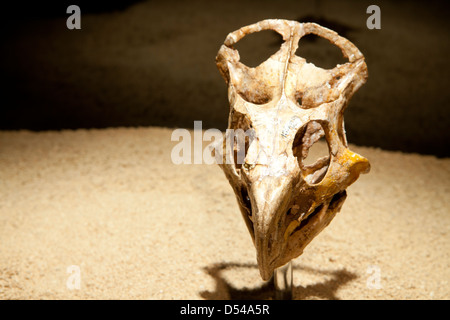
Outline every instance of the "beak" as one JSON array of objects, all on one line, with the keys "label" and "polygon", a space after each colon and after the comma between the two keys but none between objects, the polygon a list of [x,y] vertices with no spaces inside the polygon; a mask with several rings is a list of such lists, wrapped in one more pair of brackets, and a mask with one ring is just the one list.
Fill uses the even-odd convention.
[{"label": "beak", "polygon": [[291,195],[291,189],[290,187],[292,179],[285,176],[266,176],[261,180],[254,182],[252,187],[253,193],[253,203],[252,203],[254,222],[254,238],[256,250],[258,254],[257,259],[261,277],[265,280],[269,280],[273,273],[274,268],[274,264],[282,252],[285,243],[283,234],[284,230],[281,230],[279,226],[282,226]]}]

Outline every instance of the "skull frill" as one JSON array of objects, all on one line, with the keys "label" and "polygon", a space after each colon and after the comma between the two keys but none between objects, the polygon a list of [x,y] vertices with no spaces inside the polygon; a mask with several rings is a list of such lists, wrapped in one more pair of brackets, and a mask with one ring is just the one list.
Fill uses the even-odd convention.
[{"label": "skull frill", "polygon": [[[253,134],[245,146],[245,156],[243,163],[224,161],[220,164],[236,195],[240,209],[256,248],[258,264],[261,276],[265,281],[271,277],[274,270],[302,254],[305,247],[329,224],[341,207],[346,197],[346,190],[361,174],[370,171],[370,165],[367,159],[349,150],[346,140],[343,117],[344,110],[352,96],[367,79],[367,67],[363,55],[352,43],[335,32],[316,24],[274,19],[269,19],[240,29],[228,35],[216,58],[217,65],[228,86],[230,109],[228,129],[251,130]],[[274,30],[284,38],[279,50],[268,59],[255,68],[251,68],[241,63],[239,53],[233,46],[246,35],[264,30]],[[295,54],[302,37],[308,34],[314,34],[324,38],[340,48],[347,62],[328,70],[317,67]],[[328,155],[309,165],[304,163],[311,146],[323,136],[328,144]],[[223,157],[227,156],[224,143]],[[231,152],[239,151],[236,146]]]}]

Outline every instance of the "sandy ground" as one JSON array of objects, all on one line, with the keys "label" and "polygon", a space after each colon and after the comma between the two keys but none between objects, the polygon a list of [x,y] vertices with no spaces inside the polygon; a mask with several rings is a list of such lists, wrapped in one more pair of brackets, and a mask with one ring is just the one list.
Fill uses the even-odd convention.
[{"label": "sandy ground", "polygon": [[[159,128],[135,128],[31,133],[27,131],[0,133],[0,299],[271,299],[273,292],[271,286],[260,279],[256,264],[254,247],[241,217],[232,191],[220,169],[214,165],[173,165],[169,154],[175,143],[170,141],[171,130]],[[339,214],[294,263],[294,299],[450,299],[450,207],[449,202],[450,160],[353,146],[355,151],[367,156],[372,164],[372,173],[363,176],[348,189],[348,198]],[[77,274],[69,273],[71,265],[79,268],[80,289],[71,289]]]}]

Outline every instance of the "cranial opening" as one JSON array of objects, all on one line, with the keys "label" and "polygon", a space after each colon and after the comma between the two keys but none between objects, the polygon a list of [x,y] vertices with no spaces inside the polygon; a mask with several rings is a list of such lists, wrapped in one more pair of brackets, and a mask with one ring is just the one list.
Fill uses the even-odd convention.
[{"label": "cranial opening", "polygon": [[236,81],[234,82],[237,92],[244,100],[253,104],[260,105],[270,102],[273,98],[274,90],[273,86],[268,85],[263,79],[267,78],[274,71],[266,67],[266,63],[270,57],[278,52],[283,42],[283,38],[279,33],[272,30],[263,30],[258,32],[248,34],[241,39],[234,45],[234,49],[238,51],[240,64],[236,68]]},{"label": "cranial opening", "polygon": [[335,45],[326,39],[319,36],[311,33],[304,36],[300,39],[299,43],[299,47],[297,48],[296,55],[304,58],[307,62],[312,63],[317,67],[325,69],[332,69],[337,66],[335,65],[347,63],[349,61],[344,57],[340,48]]},{"label": "cranial opening", "polygon": [[326,142],[325,136],[323,136],[318,140],[309,148],[307,157],[303,160],[303,165],[308,166],[312,165],[317,162],[320,158],[327,157],[328,157],[329,153],[327,141]]},{"label": "cranial opening", "polygon": [[302,174],[304,180],[310,184],[317,184],[326,176],[330,162],[330,152],[328,143],[326,139],[326,135],[321,123],[317,121],[311,121],[298,130],[293,142],[293,155],[297,158]]},{"label": "cranial opening", "polygon": [[257,67],[280,49],[281,44],[283,43],[283,39],[281,35],[277,32],[272,30],[263,30],[258,32],[252,33],[247,35],[235,44],[234,43],[234,48],[238,50],[240,58],[240,62],[251,68]]}]

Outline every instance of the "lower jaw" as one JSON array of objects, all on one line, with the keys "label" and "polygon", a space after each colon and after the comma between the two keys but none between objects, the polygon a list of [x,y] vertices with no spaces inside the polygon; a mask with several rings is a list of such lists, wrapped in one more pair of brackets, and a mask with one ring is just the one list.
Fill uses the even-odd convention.
[{"label": "lower jaw", "polygon": [[[292,232],[291,237],[294,233],[303,232],[308,229],[314,217],[320,216],[333,215],[337,213],[341,209],[342,205],[346,198],[346,191],[344,190],[337,193],[328,201],[326,201],[317,207],[306,219],[302,220],[297,228]],[[284,265],[293,259],[297,257],[302,254],[303,250],[312,239],[319,234],[321,230],[316,233],[317,230],[308,230],[308,233],[314,234],[314,236],[310,238],[306,237],[309,241],[305,244],[306,243],[300,243],[298,247],[302,248],[300,252],[296,252],[299,254],[287,255],[280,253],[285,252],[286,246],[282,249],[279,254],[274,257],[270,258],[270,260],[265,267],[260,268],[260,272],[263,279],[266,280],[270,279],[275,269]],[[319,224],[318,228],[322,227],[325,228],[325,226]]]}]

